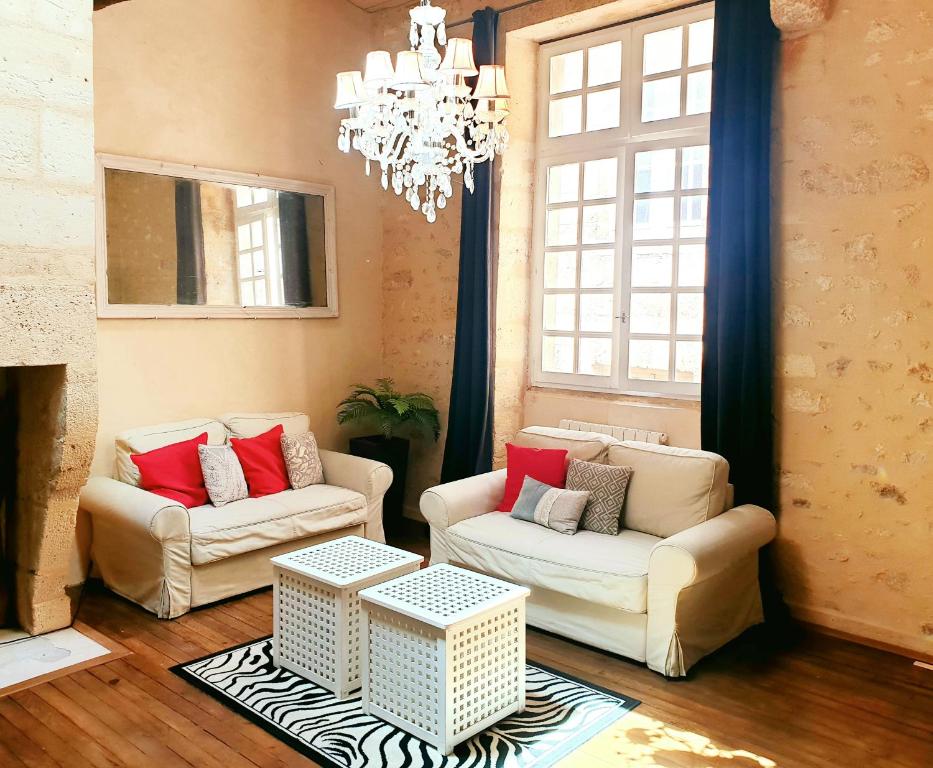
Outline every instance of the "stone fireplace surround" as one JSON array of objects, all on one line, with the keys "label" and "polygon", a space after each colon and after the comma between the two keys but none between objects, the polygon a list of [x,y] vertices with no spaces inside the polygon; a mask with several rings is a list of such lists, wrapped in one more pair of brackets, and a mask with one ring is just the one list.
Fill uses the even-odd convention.
[{"label": "stone fireplace surround", "polygon": [[97,428],[96,317],[94,298],[94,166],[91,3],[86,0],[58,0],[52,3],[0,3],[0,47],[5,61],[0,72],[0,314],[0,365],[7,397],[13,393],[17,426],[15,438],[16,493],[7,513],[14,586],[8,596],[14,600],[16,621],[32,634],[63,628],[72,622],[71,603],[66,591],[75,539],[78,493],[88,477]]}]

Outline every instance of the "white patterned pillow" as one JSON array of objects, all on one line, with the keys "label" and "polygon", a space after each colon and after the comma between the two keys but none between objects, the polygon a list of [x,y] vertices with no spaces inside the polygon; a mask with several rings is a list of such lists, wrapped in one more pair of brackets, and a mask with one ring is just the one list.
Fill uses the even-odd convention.
[{"label": "white patterned pillow", "polygon": [[206,490],[213,505],[219,507],[231,502],[248,498],[248,489],[242,468],[236,455],[230,445],[198,445],[198,452]]},{"label": "white patterned pillow", "polygon": [[318,451],[316,440],[312,432],[299,435],[281,434],[281,446],[290,483],[293,489],[299,489],[314,484],[324,483],[323,467]]}]

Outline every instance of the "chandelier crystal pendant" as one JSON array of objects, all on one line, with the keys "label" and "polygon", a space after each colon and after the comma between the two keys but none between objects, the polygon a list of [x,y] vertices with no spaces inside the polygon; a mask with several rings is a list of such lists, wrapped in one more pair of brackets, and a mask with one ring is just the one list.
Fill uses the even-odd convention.
[{"label": "chandelier crystal pendant", "polygon": [[[383,188],[404,196],[414,210],[420,210],[432,224],[453,193],[452,174],[462,174],[464,184],[472,194],[474,187],[474,166],[504,152],[509,138],[505,120],[509,113],[509,94],[502,65],[482,65],[477,71],[470,39],[446,38],[445,10],[431,5],[430,0],[423,0],[411,11],[410,50],[397,53],[394,67],[389,51],[374,51],[367,54],[364,73],[357,71],[338,73],[335,109],[349,109],[349,116],[341,120],[337,145],[342,152],[359,151],[365,159],[366,174],[370,175],[372,164],[378,164]],[[466,85],[466,78],[479,75],[474,89]],[[443,57],[437,47],[445,48]]]}]

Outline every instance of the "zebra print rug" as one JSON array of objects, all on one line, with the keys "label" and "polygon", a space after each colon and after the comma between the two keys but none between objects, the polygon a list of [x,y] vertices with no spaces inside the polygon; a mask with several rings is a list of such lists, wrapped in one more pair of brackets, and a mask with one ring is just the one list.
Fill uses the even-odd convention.
[{"label": "zebra print rug", "polygon": [[326,768],[515,768],[543,768],[551,766],[632,710],[640,702],[583,682],[538,665],[527,664],[527,704],[524,713],[507,718],[458,746],[452,755],[445,756],[427,744],[397,728],[362,712],[359,695],[338,702],[330,692],[299,676],[272,665],[272,638],[265,638],[174,667],[173,671]]}]

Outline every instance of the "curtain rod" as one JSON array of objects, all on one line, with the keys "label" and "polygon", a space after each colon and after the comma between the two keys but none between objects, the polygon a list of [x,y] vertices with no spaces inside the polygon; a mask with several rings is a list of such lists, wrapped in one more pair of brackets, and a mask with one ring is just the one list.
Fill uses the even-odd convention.
[{"label": "curtain rod", "polygon": [[[523,0],[522,2],[518,2],[505,7],[498,11],[499,15],[541,2],[543,0]],[[472,23],[473,21],[472,17],[461,19],[445,25],[447,29]]]},{"label": "curtain rod", "polygon": [[[714,2],[714,0],[696,0],[676,7],[650,13],[616,22],[592,29],[542,41],[542,45],[549,43],[561,41],[582,35],[645,20],[676,11],[685,10]],[[525,7],[541,2],[544,0],[525,0],[521,2],[515,3],[500,10],[499,15]],[[446,29],[472,23],[472,18],[462,19],[446,25]]]}]

